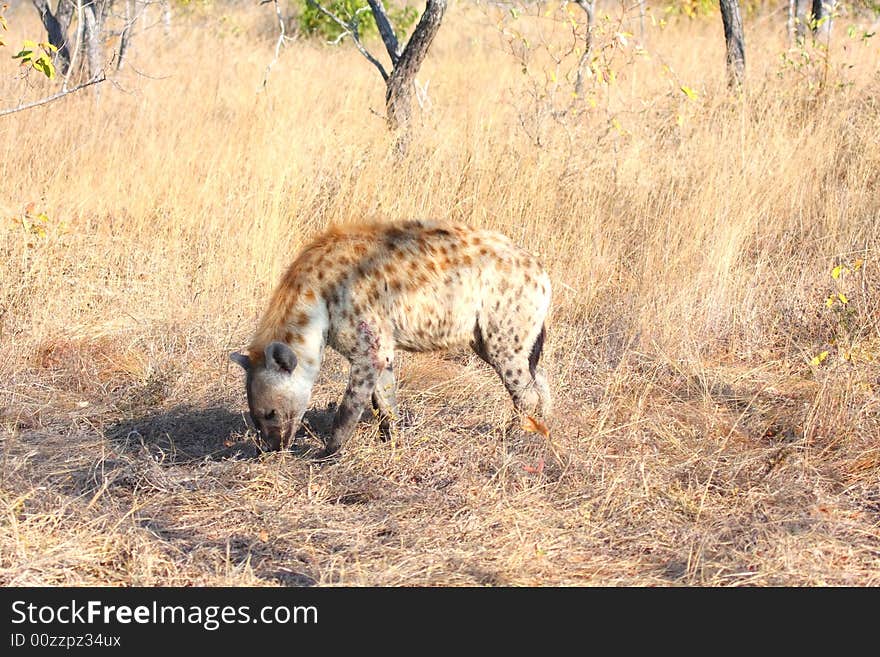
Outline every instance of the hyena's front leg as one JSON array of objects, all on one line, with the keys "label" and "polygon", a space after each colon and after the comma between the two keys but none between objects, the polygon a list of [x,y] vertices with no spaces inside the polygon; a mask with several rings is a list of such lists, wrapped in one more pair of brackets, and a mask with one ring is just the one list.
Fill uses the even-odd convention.
[{"label": "hyena's front leg", "polygon": [[359,419],[368,405],[377,381],[377,374],[374,368],[369,364],[352,363],[348,384],[341,403],[335,415],[330,437],[325,446],[324,455],[328,456],[336,452],[352,435]]},{"label": "hyena's front leg", "polygon": [[[335,416],[331,435],[325,447],[324,455],[329,455],[337,451],[351,436],[361,415],[368,405],[383,372],[390,371],[393,360],[393,340],[387,338],[388,332],[382,329],[380,323],[360,320],[356,328],[356,344],[349,357],[351,367],[348,385],[341,404]],[[380,399],[387,401],[385,390],[387,383],[387,377],[381,380],[386,384],[380,391]]]}]

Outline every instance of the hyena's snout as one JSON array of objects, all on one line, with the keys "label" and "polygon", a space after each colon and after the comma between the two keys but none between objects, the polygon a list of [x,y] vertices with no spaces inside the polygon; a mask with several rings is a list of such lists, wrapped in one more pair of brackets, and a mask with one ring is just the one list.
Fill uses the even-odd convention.
[{"label": "hyena's snout", "polygon": [[258,444],[262,449],[274,451],[286,448],[298,428],[309,402],[311,390],[311,381],[302,382],[301,369],[297,367],[297,358],[289,346],[273,340],[256,359],[250,354],[233,353],[229,357],[246,370],[246,388],[251,421],[259,436]]},{"label": "hyena's snout", "polygon": [[257,434],[258,445],[265,451],[278,451],[287,447],[294,432],[293,421],[287,420],[270,425],[252,418]]},{"label": "hyena's snout", "polygon": [[264,432],[258,429],[257,432],[257,443],[260,448],[266,451],[278,451],[281,449],[284,442],[282,432],[278,431]]}]

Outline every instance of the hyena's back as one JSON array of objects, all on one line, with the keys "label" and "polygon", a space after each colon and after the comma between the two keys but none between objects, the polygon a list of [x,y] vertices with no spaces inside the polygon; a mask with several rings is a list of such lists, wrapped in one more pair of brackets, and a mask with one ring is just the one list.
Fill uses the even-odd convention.
[{"label": "hyena's back", "polygon": [[[330,319],[329,344],[347,356],[360,322],[383,324],[392,331],[396,347],[414,351],[438,349],[482,341],[492,353],[504,357],[521,344],[531,348],[539,336],[550,302],[550,281],[537,260],[503,235],[462,225],[424,222],[336,230],[331,234],[324,247],[318,246],[313,252],[322,265],[331,269],[324,274],[339,282],[326,288]],[[335,263],[340,272],[332,272]]]}]

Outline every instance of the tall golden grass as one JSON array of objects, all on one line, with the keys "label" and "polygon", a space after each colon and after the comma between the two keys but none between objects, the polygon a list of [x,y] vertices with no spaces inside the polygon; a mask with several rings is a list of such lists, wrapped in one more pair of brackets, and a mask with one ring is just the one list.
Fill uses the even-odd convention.
[{"label": "tall golden grass", "polygon": [[[880,390],[877,249],[880,237],[880,43],[838,19],[828,52],[811,44],[788,51],[780,12],[747,19],[748,82],[738,94],[727,89],[720,18],[652,20],[642,36],[633,16],[601,18],[596,37],[601,61],[587,81],[587,101],[570,96],[576,55],[560,49],[571,40],[557,6],[540,5],[515,19],[497,9],[461,3],[452,7],[419,78],[430,84],[406,155],[398,154],[382,120],[383,88],[378,74],[352,49],[297,39],[283,50],[264,90],[260,86],[275,43],[271,16],[222,8],[178,19],[169,39],[157,28],[137,36],[129,66],[109,84],[0,121],[0,397],[3,451],[0,580],[4,583],[202,584],[233,583],[457,584],[500,583],[876,584],[880,563]],[[411,419],[402,448],[375,444],[366,424],[338,465],[320,468],[291,453],[247,458],[222,449],[224,440],[244,434],[242,384],[225,353],[245,344],[272,287],[302,242],[329,223],[416,217],[452,218],[503,231],[541,257],[554,281],[553,320],[546,359],[558,405],[552,446],[500,431],[510,411],[499,383],[470,357],[414,356],[404,362],[402,399]],[[331,358],[313,403],[322,408],[342,392],[341,363]],[[44,92],[7,74],[0,83],[4,107]],[[9,42],[39,30],[34,16],[18,11]]]}]

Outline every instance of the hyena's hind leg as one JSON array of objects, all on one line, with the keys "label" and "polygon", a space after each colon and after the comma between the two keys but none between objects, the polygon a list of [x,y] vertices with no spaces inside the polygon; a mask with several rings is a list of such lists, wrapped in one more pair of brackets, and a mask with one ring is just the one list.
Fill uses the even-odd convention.
[{"label": "hyena's hind leg", "polygon": [[538,365],[543,348],[546,333],[543,324],[537,336],[530,344],[525,340],[511,339],[507,333],[504,339],[492,334],[484,335],[484,329],[477,327],[472,345],[475,352],[495,369],[510,395],[515,407],[522,415],[539,423],[537,427],[545,427],[545,422],[552,410],[552,401],[545,373]]},{"label": "hyena's hind leg", "polygon": [[372,405],[377,414],[379,422],[380,436],[383,441],[389,441],[397,432],[397,421],[399,417],[399,411],[396,393],[396,383],[392,363],[388,365],[378,376],[372,396]]},{"label": "hyena's hind leg", "polygon": [[539,398],[537,413],[543,418],[548,418],[552,412],[552,399],[546,375],[543,369],[538,364],[543,351],[544,343],[546,336],[546,326],[542,324],[541,329],[529,352],[529,370]]}]

